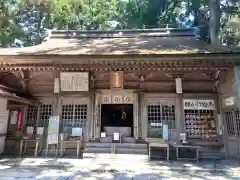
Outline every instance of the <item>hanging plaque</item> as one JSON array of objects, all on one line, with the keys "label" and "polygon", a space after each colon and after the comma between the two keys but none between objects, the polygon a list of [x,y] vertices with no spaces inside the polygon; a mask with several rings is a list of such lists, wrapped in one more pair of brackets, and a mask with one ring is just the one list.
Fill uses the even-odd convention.
[{"label": "hanging plaque", "polygon": [[11,121],[10,119],[10,124],[16,124],[17,122],[18,111],[10,111],[10,115]]},{"label": "hanging plaque", "polygon": [[115,95],[102,95],[101,99],[101,103],[104,104],[132,104],[133,102],[133,95],[131,94],[115,94],[117,95],[113,94]]},{"label": "hanging plaque", "polygon": [[184,109],[200,110],[215,110],[215,105],[214,100],[199,100],[189,99],[185,99],[184,102],[183,107],[184,105]]},{"label": "hanging plaque", "polygon": [[235,97],[231,96],[232,97],[225,98],[224,101],[223,105],[226,107],[233,106],[235,105]]},{"label": "hanging plaque", "polygon": [[72,72],[62,72],[61,74],[60,72],[61,87],[61,91],[89,91],[89,73],[87,72],[76,72],[78,73]]},{"label": "hanging plaque", "polygon": [[177,94],[181,94],[182,92],[182,79],[181,78],[177,78],[175,79],[176,85],[176,92]]},{"label": "hanging plaque", "polygon": [[113,71],[115,72],[110,72],[110,88],[113,89],[123,89],[123,72],[121,71]]}]

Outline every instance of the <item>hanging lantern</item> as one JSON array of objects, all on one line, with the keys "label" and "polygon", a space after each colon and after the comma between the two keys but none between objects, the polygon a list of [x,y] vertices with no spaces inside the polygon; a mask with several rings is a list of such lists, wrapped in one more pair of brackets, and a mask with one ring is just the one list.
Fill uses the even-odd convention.
[{"label": "hanging lantern", "polygon": [[125,116],[127,116],[126,113],[127,112],[122,112],[122,120],[126,120],[127,117]]}]

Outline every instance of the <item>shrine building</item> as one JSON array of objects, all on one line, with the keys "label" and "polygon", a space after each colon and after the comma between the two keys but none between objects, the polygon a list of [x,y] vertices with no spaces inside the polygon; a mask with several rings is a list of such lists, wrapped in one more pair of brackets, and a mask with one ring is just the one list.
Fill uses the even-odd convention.
[{"label": "shrine building", "polygon": [[[186,132],[190,142],[210,150],[214,149],[228,157],[239,157],[240,151],[240,123],[239,68],[240,53],[226,47],[215,47],[201,40],[198,28],[174,29],[161,29],[122,30],[106,31],[88,31],[52,30],[48,38],[42,44],[30,47],[0,49],[0,95],[4,104],[4,126],[2,130],[6,133],[6,146],[18,149],[18,145],[9,145],[13,141],[17,141],[16,131],[24,132],[28,126],[33,127],[33,134],[37,133],[37,127],[44,127],[43,133],[45,137],[44,146],[47,142],[48,125],[50,116],[58,116],[60,121],[58,132],[70,136],[72,127],[81,127],[86,145],[92,142],[111,143],[114,132],[119,132],[124,143],[148,142],[154,139],[163,137],[163,124],[167,125],[168,131],[168,141],[179,142],[180,133]],[[17,121],[15,116],[19,115],[21,110],[22,121]]]}]

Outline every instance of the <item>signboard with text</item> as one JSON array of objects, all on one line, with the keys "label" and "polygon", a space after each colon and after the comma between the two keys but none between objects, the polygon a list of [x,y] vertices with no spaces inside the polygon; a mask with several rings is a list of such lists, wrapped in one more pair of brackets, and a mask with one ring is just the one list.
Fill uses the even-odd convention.
[{"label": "signboard with text", "polygon": [[62,91],[89,91],[89,73],[87,72],[64,72],[60,73],[61,92]]},{"label": "signboard with text", "polygon": [[199,110],[215,110],[215,105],[214,100],[199,100],[189,99],[185,99],[183,103],[184,109]]},{"label": "signboard with text", "polygon": [[133,96],[130,94],[126,94],[122,95],[102,95],[101,103],[104,104],[132,104],[133,102]]},{"label": "signboard with text", "polygon": [[47,142],[49,144],[58,144],[59,127],[60,119],[59,121],[59,116],[51,116],[49,119],[48,129],[48,133]]}]

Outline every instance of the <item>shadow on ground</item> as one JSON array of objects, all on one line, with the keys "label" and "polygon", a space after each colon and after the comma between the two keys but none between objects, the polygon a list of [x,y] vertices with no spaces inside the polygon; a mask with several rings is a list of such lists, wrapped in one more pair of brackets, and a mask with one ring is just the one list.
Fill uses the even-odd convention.
[{"label": "shadow on ground", "polygon": [[[240,177],[235,176],[229,171],[223,168],[220,163],[198,162],[200,163],[173,161],[155,161],[151,162],[140,160],[127,158],[123,160],[118,158],[102,158],[87,156],[86,158],[80,159],[49,158],[0,158],[0,180],[4,180],[9,179],[6,177],[19,178],[32,178],[40,180],[46,179],[67,180],[75,180],[88,178],[102,180],[148,180],[164,180],[177,178],[181,178],[182,180],[186,180],[195,178],[201,180],[235,180],[240,179]],[[213,169],[206,169],[207,165]]]}]

